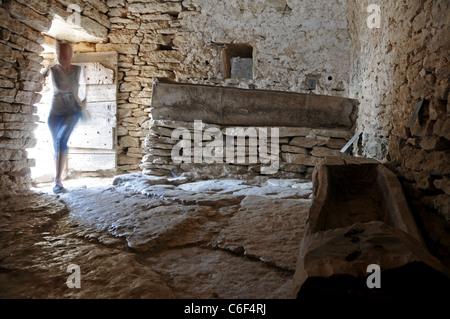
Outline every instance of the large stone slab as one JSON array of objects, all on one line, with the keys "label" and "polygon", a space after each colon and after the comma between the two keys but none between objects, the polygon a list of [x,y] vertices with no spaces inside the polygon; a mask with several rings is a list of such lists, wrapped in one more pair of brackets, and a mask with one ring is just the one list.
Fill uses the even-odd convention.
[{"label": "large stone slab", "polygon": [[291,289],[292,279],[269,268],[262,263],[230,254],[225,251],[204,249],[196,247],[187,247],[168,251],[146,259],[146,263],[152,265],[156,272],[172,279],[169,284],[175,294],[175,298],[186,299],[219,299],[223,298],[238,299],[263,299],[267,298],[280,299],[285,299],[289,297],[288,291]]},{"label": "large stone slab", "polygon": [[236,253],[244,254],[245,256],[263,261],[269,263],[286,270],[294,271],[297,260],[297,252],[299,248],[305,222],[310,204],[310,200],[304,199],[275,199],[267,197],[253,195],[249,195],[242,201],[240,210],[230,219],[228,227],[222,230],[218,238],[217,243],[218,247],[224,249],[228,249]]},{"label": "large stone slab", "polygon": [[167,120],[191,122],[198,120],[208,123],[227,125],[260,126],[278,127],[276,126],[319,128],[329,128],[349,130],[353,128],[356,119],[358,102],[353,99],[339,97],[263,90],[250,90],[226,87],[186,84],[166,83],[159,81],[154,81],[152,92],[152,115],[154,120]]}]

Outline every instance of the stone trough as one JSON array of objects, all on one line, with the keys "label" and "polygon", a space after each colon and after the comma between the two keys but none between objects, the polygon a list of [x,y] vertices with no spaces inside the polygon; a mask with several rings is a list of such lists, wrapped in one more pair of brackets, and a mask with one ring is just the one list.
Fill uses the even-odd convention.
[{"label": "stone trough", "polygon": [[302,241],[294,279],[295,284],[294,297],[301,299],[327,298],[351,300],[370,299],[390,300],[395,297],[404,296],[415,297],[424,295],[442,297],[440,292],[448,290],[450,276],[447,268],[436,258],[429,253],[402,191],[402,187],[395,174],[378,161],[365,158],[357,158],[343,155],[339,157],[328,157],[316,166],[313,176],[313,200],[309,213]]},{"label": "stone trough", "polygon": [[219,86],[200,85],[180,83],[173,83],[163,79],[158,79],[153,82],[152,93],[152,119],[191,122],[201,120],[205,123],[236,126],[256,126],[301,127],[329,129],[354,130],[359,101],[344,97],[265,90],[253,90]]},{"label": "stone trough", "polygon": [[[146,175],[167,176],[186,176],[193,179],[204,178],[245,178],[258,175],[271,175],[276,178],[310,178],[313,168],[323,157],[339,154],[339,150],[354,136],[358,111],[358,100],[343,97],[267,90],[243,89],[230,87],[177,83],[155,79],[152,88],[150,128],[146,137],[143,151],[145,155],[140,166]],[[203,160],[202,155],[209,156],[208,162]],[[213,145],[215,156],[210,156]],[[179,128],[183,132],[181,139]]]}]

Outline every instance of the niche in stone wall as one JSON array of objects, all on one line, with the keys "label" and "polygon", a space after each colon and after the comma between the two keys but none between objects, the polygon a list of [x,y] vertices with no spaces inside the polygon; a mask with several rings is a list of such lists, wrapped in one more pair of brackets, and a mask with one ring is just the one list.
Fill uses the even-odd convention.
[{"label": "niche in stone wall", "polygon": [[225,78],[236,78],[253,79],[253,47],[249,44],[226,44],[223,53],[223,72]]}]

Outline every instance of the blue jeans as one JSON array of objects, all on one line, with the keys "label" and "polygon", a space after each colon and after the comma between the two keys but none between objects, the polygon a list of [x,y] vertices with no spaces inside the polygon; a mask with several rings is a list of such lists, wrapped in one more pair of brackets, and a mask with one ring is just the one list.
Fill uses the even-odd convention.
[{"label": "blue jeans", "polygon": [[55,156],[67,154],[68,150],[68,146],[67,144],[71,134],[81,116],[81,111],[76,113],[67,115],[50,115],[48,119],[48,125],[52,136],[55,154]]}]

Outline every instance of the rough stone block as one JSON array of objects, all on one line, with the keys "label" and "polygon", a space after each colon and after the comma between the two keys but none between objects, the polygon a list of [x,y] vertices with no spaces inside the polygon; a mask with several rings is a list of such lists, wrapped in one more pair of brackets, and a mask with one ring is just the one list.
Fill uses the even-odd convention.
[{"label": "rough stone block", "polygon": [[122,83],[119,90],[122,92],[129,92],[141,90],[142,87],[141,86],[139,82],[122,82]]},{"label": "rough stone block", "polygon": [[433,129],[435,122],[436,121],[429,120],[429,119],[421,123],[419,120],[416,120],[410,129],[411,129],[411,134],[414,136],[423,137],[427,135],[431,135],[433,133]]},{"label": "rough stone block", "polygon": [[16,56],[13,51],[10,47],[4,44],[0,43],[0,59],[9,62],[16,62]]},{"label": "rough stone block", "polygon": [[306,148],[302,147],[295,146],[291,145],[283,145],[282,144],[281,149],[283,152],[292,153],[303,154],[307,154],[307,152]]},{"label": "rough stone block", "polygon": [[126,43],[130,43],[131,39],[136,35],[136,30],[124,29],[122,30],[112,30],[108,35],[109,38],[111,43],[121,43],[125,44]]},{"label": "rough stone block", "polygon": [[3,148],[15,150],[23,150],[25,149],[34,147],[36,144],[36,139],[34,138],[21,138],[17,139],[13,138],[9,139],[10,138],[1,138],[0,141],[0,148]]},{"label": "rough stone block", "polygon": [[140,164],[141,160],[140,158],[131,157],[123,154],[119,154],[117,159],[118,165],[127,165]]},{"label": "rough stone block", "polygon": [[431,188],[433,184],[433,181],[430,175],[431,174],[429,174],[425,172],[414,172],[413,175],[418,187],[421,189],[426,190]]},{"label": "rough stone block", "polygon": [[172,161],[170,157],[162,156],[157,156],[145,153],[151,148],[144,148],[143,152],[146,154],[142,159],[142,162],[145,163],[151,163],[160,165],[172,163]]},{"label": "rough stone block", "polygon": [[285,163],[280,163],[280,170],[297,173],[303,173],[306,171],[306,167],[305,165],[301,165]]},{"label": "rough stone block", "polygon": [[37,31],[42,32],[49,30],[52,23],[50,19],[43,15],[42,15],[31,9],[12,0],[8,8],[11,16],[17,18],[21,22],[29,26]]},{"label": "rough stone block", "polygon": [[450,147],[450,140],[441,137],[435,136],[426,136],[420,140],[420,147],[421,147],[426,150],[442,150],[449,149]]},{"label": "rough stone block", "polygon": [[14,89],[6,89],[0,88],[0,101],[9,103],[13,103],[17,91],[14,87]]},{"label": "rough stone block", "polygon": [[138,138],[136,138],[129,136],[124,136],[119,139],[119,145],[122,147],[140,147],[140,142]]},{"label": "rough stone block", "polygon": [[160,45],[164,45],[166,46],[171,44],[172,42],[172,36],[165,35],[161,34],[145,33],[143,38],[142,43],[152,43]]},{"label": "rough stone block", "polygon": [[433,183],[436,188],[441,190],[446,193],[444,194],[450,195],[450,179],[446,177],[445,177],[441,179],[435,179]]},{"label": "rough stone block", "polygon": [[145,60],[150,64],[159,63],[180,63],[184,60],[184,56],[178,51],[172,50],[168,51],[164,50],[165,51],[149,51],[142,54],[141,58]]},{"label": "rough stone block", "polygon": [[431,174],[439,176],[446,175],[450,175],[450,153],[449,149],[444,151],[436,151],[423,154],[424,158],[421,166],[420,166],[415,170],[423,170],[428,172]]},{"label": "rough stone block", "polygon": [[15,103],[26,104],[34,104],[39,102],[41,98],[41,95],[34,92],[33,92],[18,90],[14,101]]},{"label": "rough stone block", "polygon": [[436,121],[436,122],[433,129],[433,133],[438,136],[440,136],[445,138],[448,140],[450,140],[450,121],[448,120],[442,120],[440,119]]},{"label": "rough stone block", "polygon": [[298,164],[308,166],[315,166],[321,162],[322,158],[300,154],[285,153],[281,153],[282,159],[288,163],[291,164]]},{"label": "rough stone block", "polygon": [[441,194],[443,195],[436,196],[433,201],[433,205],[436,210],[437,208],[438,213],[448,222],[446,223],[450,223],[450,195],[445,194]]},{"label": "rough stone block", "polygon": [[[355,100],[345,98],[285,92],[256,90],[247,90],[234,88],[157,82],[153,84],[152,112],[155,119],[166,119],[190,121],[201,119],[206,122],[227,125],[282,127],[287,127],[287,130],[299,130],[306,127],[325,128],[331,127],[336,128],[353,128],[357,107]],[[347,130],[339,130],[317,129],[313,134],[328,137],[351,138],[353,134]],[[162,52],[178,52],[176,51],[156,51],[156,55]],[[280,137],[284,136],[280,129]],[[301,134],[292,136],[303,136]]]},{"label": "rough stone block", "polygon": [[347,140],[343,139],[334,139],[332,138],[326,142],[325,145],[330,148],[337,149],[341,149],[347,144]]},{"label": "rough stone block", "polygon": [[327,148],[328,147],[314,147],[312,151],[311,150],[311,155],[318,157],[339,156],[340,154],[339,150]]},{"label": "rough stone block", "polygon": [[429,115],[432,120],[437,120],[441,119],[446,120],[447,118],[447,109],[446,102],[439,100],[434,100],[434,99],[430,102],[429,109]]},{"label": "rough stone block", "polygon": [[96,51],[98,52],[102,52],[115,51],[122,54],[133,55],[137,55],[139,46],[136,44],[128,44],[108,43],[100,43],[96,45]]},{"label": "rough stone block", "polygon": [[[89,5],[85,5],[82,14],[85,16],[90,18],[104,27],[108,29],[110,28],[111,24],[111,23],[107,15],[104,14],[105,12],[102,12],[103,10],[100,11],[98,8]],[[106,6],[107,8],[106,12],[107,11],[110,9]],[[96,2],[99,3],[101,2]]]},{"label": "rough stone block", "polygon": [[297,146],[307,148],[311,148],[318,145],[323,145],[327,142],[326,141],[319,139],[308,137],[294,137],[290,142],[289,144],[295,146]]},{"label": "rough stone block", "polygon": [[15,160],[15,161],[20,160],[22,159],[24,155],[24,151],[22,150],[4,149],[2,149],[0,153],[0,161],[4,161]]},{"label": "rough stone block", "polygon": [[177,14],[182,11],[182,7],[181,3],[177,2],[165,2],[161,3],[154,1],[150,1],[145,3],[131,3],[128,7],[129,12],[136,13],[144,14],[153,13],[173,14]]}]

